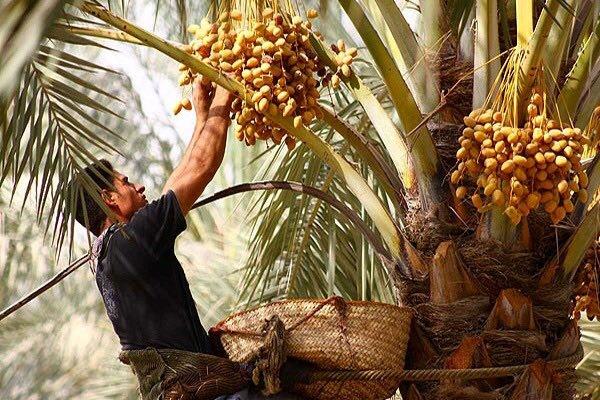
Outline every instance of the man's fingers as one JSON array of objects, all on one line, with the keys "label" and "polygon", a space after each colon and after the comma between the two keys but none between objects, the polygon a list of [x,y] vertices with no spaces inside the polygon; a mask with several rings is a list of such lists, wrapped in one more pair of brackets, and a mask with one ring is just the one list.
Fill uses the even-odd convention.
[{"label": "man's fingers", "polygon": [[203,112],[208,110],[212,106],[223,106],[227,109],[229,108],[234,98],[233,94],[227,90],[213,83],[208,78],[199,76],[194,80],[193,87],[194,106],[198,112]]},{"label": "man's fingers", "polygon": [[197,95],[203,97],[208,97],[211,87],[204,82],[204,78],[198,77],[196,77],[194,81],[193,89],[194,93],[195,93],[199,94]]},{"label": "man's fingers", "polygon": [[219,104],[230,105],[234,98],[233,94],[226,89],[218,85],[215,91],[215,97],[212,102],[218,102]]},{"label": "man's fingers", "polygon": [[202,76],[201,79],[201,84],[205,86],[208,86],[212,84],[211,80],[207,77],[206,76]]},{"label": "man's fingers", "polygon": [[197,77],[194,81],[193,88],[193,92],[194,106],[197,113],[204,114],[206,113],[211,103],[214,92],[210,84],[206,85],[205,82],[205,78]]}]

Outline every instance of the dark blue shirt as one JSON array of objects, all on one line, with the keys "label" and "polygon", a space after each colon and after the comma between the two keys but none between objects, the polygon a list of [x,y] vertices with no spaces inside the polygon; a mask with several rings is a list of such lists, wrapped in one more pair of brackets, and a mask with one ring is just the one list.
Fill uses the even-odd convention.
[{"label": "dark blue shirt", "polygon": [[211,353],[207,334],[200,322],[184,271],[174,253],[175,239],[187,226],[176,197],[172,190],[158,199],[138,210],[127,224],[111,226],[104,239],[98,261],[96,276],[96,281],[104,301],[108,315],[124,350],[143,349],[148,347],[177,349],[205,353]]}]

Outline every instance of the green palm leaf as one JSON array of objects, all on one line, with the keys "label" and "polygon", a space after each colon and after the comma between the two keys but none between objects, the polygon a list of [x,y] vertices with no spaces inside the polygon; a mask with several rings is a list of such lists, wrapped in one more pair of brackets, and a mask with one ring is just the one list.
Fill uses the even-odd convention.
[{"label": "green palm leaf", "polygon": [[[419,197],[425,210],[432,205],[441,202],[443,198],[440,193],[439,184],[440,161],[429,131],[426,126],[421,126],[422,116],[414,96],[409,89],[393,59],[360,4],[354,0],[339,0],[341,5],[363,39],[384,82],[399,118],[400,124],[404,131],[403,139],[406,144],[404,148],[410,149],[411,162],[416,176],[419,176]],[[399,150],[399,146],[395,145],[391,136],[385,143],[387,151],[391,154],[395,165],[401,175],[406,168],[406,152]]]},{"label": "green palm leaf", "polygon": [[66,2],[65,0],[40,0],[34,1],[10,0],[3,2],[0,6],[0,53],[2,57],[0,61],[0,100],[5,101],[9,98],[19,79],[21,72],[38,46],[49,26],[59,14]]},{"label": "green palm leaf", "polygon": [[[117,101],[117,97],[97,85],[89,79],[89,75],[102,72],[115,74],[115,72],[76,56],[56,40],[63,40],[88,45],[96,43],[66,31],[64,22],[68,22],[70,14],[60,11],[58,22],[50,30],[55,40],[41,45],[24,70],[18,86],[19,90],[7,105],[7,123],[2,130],[0,169],[0,184],[10,177],[14,184],[12,195],[20,184],[26,183],[27,189],[23,198],[23,205],[31,195],[35,194],[38,211],[38,222],[45,216],[46,232],[53,226],[53,239],[58,251],[65,242],[68,233],[73,231],[74,219],[68,215],[62,215],[65,209],[76,211],[75,198],[82,194],[69,188],[69,181],[86,166],[97,160],[97,153],[113,154],[120,153],[114,145],[123,138],[97,120],[100,115],[120,116],[107,106],[107,101]],[[92,181],[81,181],[82,190],[95,192]]]},{"label": "green palm leaf", "polygon": [[580,395],[589,395],[591,399],[595,400],[600,398],[600,325],[599,321],[587,321],[584,314],[579,322],[582,335],[581,339],[584,347],[585,353],[584,359],[579,364],[576,369],[578,377],[577,390]]},{"label": "green palm leaf", "polygon": [[[320,201],[303,196],[293,196],[287,193],[262,193],[253,200],[255,211],[252,217],[254,227],[249,244],[250,254],[244,269],[243,283],[240,294],[240,303],[246,306],[287,297],[327,297],[331,292],[353,299],[370,298],[393,302],[390,289],[385,283],[383,267],[380,260],[371,254],[361,235],[339,213]],[[342,181],[305,146],[301,146],[291,153],[281,154],[274,149],[262,156],[270,158],[271,168],[256,179],[289,180],[302,182],[329,192],[355,210],[361,210],[361,202],[350,193]],[[338,111],[339,117],[351,124],[365,130],[365,135],[373,131],[367,116],[357,101],[348,97],[345,91],[339,90],[332,106]],[[352,162],[363,165],[360,156],[329,129],[322,128],[318,133],[337,150]],[[378,190],[379,196],[385,198],[385,192],[373,175],[374,185]]]},{"label": "green palm leaf", "polygon": [[557,100],[560,116],[565,120],[573,120],[575,111],[582,92],[588,80],[589,75],[594,68],[600,55],[600,21],[598,21],[595,26],[593,31],[585,43],[582,50],[568,75]]}]

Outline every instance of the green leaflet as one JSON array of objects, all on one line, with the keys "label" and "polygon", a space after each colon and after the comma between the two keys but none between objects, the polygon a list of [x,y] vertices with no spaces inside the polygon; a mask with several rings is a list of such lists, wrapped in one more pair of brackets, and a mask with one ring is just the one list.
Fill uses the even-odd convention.
[{"label": "green leaflet", "polygon": [[594,67],[600,54],[600,21],[599,21],[584,46],[570,72],[569,73],[557,100],[559,111],[562,120],[575,119],[575,113],[582,91],[587,83],[590,72]]}]

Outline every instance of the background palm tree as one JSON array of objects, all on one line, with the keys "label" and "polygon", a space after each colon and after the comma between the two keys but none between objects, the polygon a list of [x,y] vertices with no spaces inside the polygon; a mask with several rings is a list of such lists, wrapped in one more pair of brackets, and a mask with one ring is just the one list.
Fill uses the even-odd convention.
[{"label": "background palm tree", "polygon": [[[31,304],[27,309],[4,320],[0,329],[0,351],[4,361],[0,370],[0,397],[14,399],[48,399],[71,398],[110,399],[137,398],[135,377],[116,359],[119,349],[118,341],[107,318],[92,275],[86,265],[62,284]],[[128,60],[126,65],[114,60],[113,51],[105,52],[54,40],[43,44],[57,45],[62,51],[82,56],[87,61],[114,68],[119,74],[99,72],[94,76],[94,85],[104,89],[127,105],[119,115],[124,118],[107,117],[95,112],[91,113],[99,124],[121,134],[125,140],[116,142],[126,157],[107,156],[135,180],[145,184],[150,196],[156,196],[187,143],[193,124],[192,118],[176,121],[168,115],[168,99],[155,105],[147,105],[149,100],[176,95],[176,91],[165,83],[176,79],[176,73],[168,67],[170,63],[166,58],[146,49],[114,45]],[[204,207],[188,217],[188,228],[178,242],[178,253],[191,283],[191,288],[204,324],[209,327],[229,313],[235,305],[239,278],[236,270],[243,266],[248,230],[244,228],[243,218],[247,213],[247,204],[239,196]],[[33,200],[24,201],[30,172],[23,171],[24,184],[15,189],[13,176],[6,177],[0,192],[0,308],[4,308],[60,270],[70,259],[68,252],[57,254],[52,249],[52,225],[48,228],[50,233],[44,236],[45,223],[37,224],[37,207]],[[224,164],[208,191],[252,179],[260,164],[248,164],[259,152],[229,146]],[[171,29],[160,33],[176,39],[180,33],[176,6],[171,4],[140,4],[132,5],[127,13],[130,18],[142,19],[151,14],[150,28],[155,14],[164,22],[172,18],[172,22],[160,27]],[[73,253],[82,253],[88,248],[85,233],[77,228],[74,233]],[[108,106],[117,104],[81,88],[92,99],[103,102]],[[41,221],[47,221],[51,212],[48,208],[41,213]],[[90,123],[90,130],[102,136],[103,130]],[[93,155],[106,157],[107,153],[92,149]],[[88,71],[82,71],[81,76],[87,76]],[[7,138],[5,129],[1,138]]]},{"label": "background palm tree", "polygon": [[[511,268],[499,271],[504,280],[490,282],[490,260],[477,263],[470,248],[475,219],[454,223],[451,210],[439,205],[449,196],[443,178],[454,163],[455,139],[459,134],[461,117],[482,103],[499,69],[498,54],[516,43],[514,2],[472,1],[421,2],[418,12],[399,9],[415,7],[414,3],[368,2],[339,1],[319,4],[324,16],[333,16],[329,26],[337,26],[340,5],[361,37],[364,61],[355,64],[356,76],[347,81],[348,88],[324,95],[323,105],[335,109],[337,115],[359,129],[349,130],[330,119],[311,127],[314,132],[296,132],[307,144],[288,154],[272,146],[261,157],[270,157],[270,168],[261,171],[262,176],[298,181],[327,190],[346,202],[382,235],[394,263],[391,269],[339,214],[322,202],[303,196],[269,192],[255,200],[255,226],[240,298],[245,306],[287,296],[323,296],[336,293],[346,297],[401,302],[416,307],[416,327],[423,335],[412,334],[430,345],[430,359],[409,357],[409,366],[422,369],[453,358],[464,335],[480,335],[482,324],[500,290],[516,287],[533,300],[533,309],[541,331],[553,346],[567,320],[568,297],[543,297],[522,282],[532,280],[552,254],[516,254],[510,249],[502,255],[531,263],[525,274]],[[3,93],[3,176],[10,174],[14,182],[41,179],[36,191],[40,211],[46,211],[57,223],[55,242],[59,249],[69,231],[69,222],[58,213],[72,198],[59,178],[70,176],[95,157],[78,144],[87,142],[100,149],[114,142],[103,142],[109,131],[89,131],[68,116],[77,115],[98,126],[105,126],[99,113],[112,114],[104,104],[112,95],[104,86],[80,80],[66,68],[103,69],[64,50],[59,51],[41,46],[31,65],[24,62],[17,96],[10,86]],[[549,38],[544,44],[532,40],[531,54],[552,59],[563,95],[576,124],[584,128],[598,99],[597,5],[586,1],[549,1],[535,10],[535,16],[551,23],[539,23],[534,38]],[[451,257],[423,271],[441,241],[454,238],[459,256],[467,261],[464,267],[483,287],[483,296],[455,292],[453,298],[431,299],[430,280],[443,278]],[[545,357],[547,350],[528,346],[515,349],[501,341],[509,337],[533,338],[534,334],[519,326],[486,333],[488,349],[496,363],[507,362],[497,352],[514,350]],[[56,40],[94,46],[90,39],[71,30],[64,19],[94,27],[87,18],[67,6],[68,14],[45,33]],[[570,229],[579,234],[566,253],[571,255],[562,266],[573,270],[579,264],[578,257],[598,234],[594,223],[581,225],[589,230],[575,229],[579,221],[573,220]],[[323,162],[316,154],[341,154],[354,165],[358,174]],[[464,330],[450,339],[440,336],[441,330],[470,319],[476,323],[459,325]],[[488,231],[489,236],[504,241],[506,223],[501,220]],[[442,390],[463,390],[458,387],[417,387],[427,398]],[[466,303],[482,304],[479,310],[466,310],[462,316],[448,313]],[[358,199],[352,194],[365,187],[367,181],[373,189],[368,198]],[[184,27],[188,10],[178,1],[176,15]],[[9,31],[1,45],[14,45],[16,36]],[[160,35],[181,40],[184,30]],[[129,7],[119,2],[113,10],[122,15]],[[47,8],[42,21],[52,21],[54,9]],[[370,145],[366,149],[356,145],[357,136]],[[410,27],[402,15],[417,15]],[[542,245],[554,244],[553,236],[543,237]],[[425,114],[432,117],[425,126],[418,125]],[[403,235],[388,229],[397,222]],[[393,221],[381,210],[391,210],[396,217]],[[468,76],[474,64],[477,69],[472,81]],[[333,146],[323,148],[316,136]],[[592,352],[586,363],[597,363]],[[373,163],[373,154],[386,163]],[[323,49],[319,54],[325,62],[328,57]],[[82,115],[82,105],[93,111]],[[553,325],[543,322],[551,314]],[[427,262],[414,263],[416,255]],[[402,161],[408,154],[411,164]],[[563,77],[571,70],[571,80]],[[476,33],[469,39],[473,25]],[[29,38],[35,43],[41,36]],[[44,207],[44,198],[52,200]]]}]

